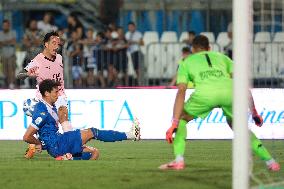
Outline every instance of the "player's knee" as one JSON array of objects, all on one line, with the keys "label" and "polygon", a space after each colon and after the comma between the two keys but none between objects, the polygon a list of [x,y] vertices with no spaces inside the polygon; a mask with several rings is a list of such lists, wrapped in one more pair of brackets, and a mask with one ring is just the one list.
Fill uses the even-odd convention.
[{"label": "player's knee", "polygon": [[29,137],[25,134],[23,137],[23,141],[27,142],[28,138]]},{"label": "player's knee", "polygon": [[181,116],[181,119],[186,120],[184,121],[188,122],[194,119],[193,117],[184,112],[183,112]]}]

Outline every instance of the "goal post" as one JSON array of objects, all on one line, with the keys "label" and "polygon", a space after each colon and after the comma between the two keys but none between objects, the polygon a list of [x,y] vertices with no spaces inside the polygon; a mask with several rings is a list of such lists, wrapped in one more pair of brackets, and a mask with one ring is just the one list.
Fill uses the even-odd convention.
[{"label": "goal post", "polygon": [[233,148],[233,166],[232,183],[233,189],[249,189],[249,169],[250,147],[249,143],[248,120],[247,114],[249,101],[248,95],[250,83],[250,76],[251,68],[250,70],[251,58],[252,30],[252,0],[233,0],[233,55],[234,63],[233,102],[233,127],[234,131]]}]

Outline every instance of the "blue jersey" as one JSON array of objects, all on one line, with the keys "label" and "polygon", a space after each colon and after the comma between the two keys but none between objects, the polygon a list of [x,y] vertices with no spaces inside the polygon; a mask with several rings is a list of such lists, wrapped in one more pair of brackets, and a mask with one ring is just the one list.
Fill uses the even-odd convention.
[{"label": "blue jersey", "polygon": [[52,106],[42,101],[41,101],[35,105],[34,113],[32,117],[32,121],[31,125],[38,130],[39,138],[46,146],[47,148],[57,142],[57,137],[59,133],[58,130],[58,121],[57,110],[55,106]]},{"label": "blue jersey", "polygon": [[69,153],[73,154],[80,153],[83,151],[82,144],[81,135],[79,130],[74,131],[70,131],[60,135],[58,128],[58,118],[56,106],[52,106],[43,101],[41,101],[35,105],[34,113],[33,113],[31,126],[38,130],[39,139],[45,146],[48,152],[51,156],[55,157]]}]

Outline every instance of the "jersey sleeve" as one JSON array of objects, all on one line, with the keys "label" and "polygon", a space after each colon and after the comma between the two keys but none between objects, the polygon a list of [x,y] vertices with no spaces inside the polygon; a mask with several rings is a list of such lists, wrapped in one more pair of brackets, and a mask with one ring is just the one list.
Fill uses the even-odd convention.
[{"label": "jersey sleeve", "polygon": [[180,63],[178,68],[177,77],[177,82],[175,83],[179,84],[182,83],[186,84],[190,81],[189,78],[189,74],[187,70],[185,64],[186,66],[186,62],[184,61]]},{"label": "jersey sleeve", "polygon": [[48,111],[45,109],[41,107],[37,106],[36,105],[34,113],[32,117],[32,121],[31,126],[38,130],[43,127],[43,126],[46,122],[47,121]]},{"label": "jersey sleeve", "polygon": [[24,69],[28,72],[30,76],[36,76],[38,74],[38,70],[39,68],[38,63],[34,60],[33,60],[29,63],[28,64]]}]

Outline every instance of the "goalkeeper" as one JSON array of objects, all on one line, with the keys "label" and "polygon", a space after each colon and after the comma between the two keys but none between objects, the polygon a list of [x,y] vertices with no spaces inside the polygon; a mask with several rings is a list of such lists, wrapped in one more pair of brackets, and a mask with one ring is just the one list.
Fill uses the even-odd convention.
[{"label": "goalkeeper", "polygon": [[[173,143],[175,157],[175,160],[169,163],[161,165],[159,169],[170,169],[179,170],[185,168],[184,157],[183,157],[185,149],[187,129],[186,128],[186,124],[190,121],[198,117],[204,119],[215,108],[221,108],[225,116],[230,127],[232,128],[232,84],[233,62],[229,57],[217,52],[210,52],[209,42],[207,37],[201,35],[194,38],[192,49],[193,54],[189,57],[179,66],[177,79],[178,89],[175,101],[173,112],[172,126],[167,131],[166,138],[169,143]],[[275,161],[267,150],[262,144],[260,140],[251,132],[251,146],[254,153],[263,160],[264,160],[269,170],[274,171],[280,170],[280,165]],[[188,100],[184,103],[187,86],[187,82],[194,82],[195,90]],[[258,126],[262,126],[262,119],[258,114],[254,107],[254,103],[252,101],[251,110],[255,122]],[[172,135],[176,132],[174,141]]]}]

